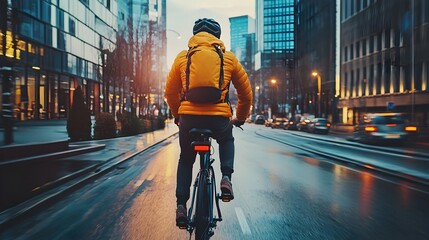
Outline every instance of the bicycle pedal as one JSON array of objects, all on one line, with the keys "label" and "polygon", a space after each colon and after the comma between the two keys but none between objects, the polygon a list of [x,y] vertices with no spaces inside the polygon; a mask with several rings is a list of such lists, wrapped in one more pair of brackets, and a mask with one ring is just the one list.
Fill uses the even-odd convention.
[{"label": "bicycle pedal", "polygon": [[224,202],[231,202],[229,201],[233,200],[233,196],[229,194],[222,194],[221,196],[221,200]]},{"label": "bicycle pedal", "polygon": [[178,229],[187,229],[187,222],[182,220],[178,221],[176,221],[176,226],[180,228]]}]

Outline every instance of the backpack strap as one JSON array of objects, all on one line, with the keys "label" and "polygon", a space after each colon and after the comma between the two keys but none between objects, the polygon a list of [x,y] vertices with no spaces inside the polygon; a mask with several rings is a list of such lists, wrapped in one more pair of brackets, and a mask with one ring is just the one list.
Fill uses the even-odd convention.
[{"label": "backpack strap", "polygon": [[224,64],[223,53],[219,45],[215,45],[214,48],[215,46],[216,51],[218,54],[220,58],[220,69],[219,84],[219,88],[220,90],[224,81]]},{"label": "backpack strap", "polygon": [[189,85],[190,69],[191,61],[191,57],[196,51],[197,46],[194,47],[189,49],[187,55],[187,61],[185,75],[186,73],[186,88],[185,92],[187,92],[189,89]]}]

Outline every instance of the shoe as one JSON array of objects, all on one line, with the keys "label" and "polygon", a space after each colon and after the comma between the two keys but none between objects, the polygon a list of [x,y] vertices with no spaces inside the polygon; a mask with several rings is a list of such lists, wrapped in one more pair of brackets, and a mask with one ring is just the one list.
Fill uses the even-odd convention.
[{"label": "shoe", "polygon": [[186,229],[187,227],[187,210],[185,206],[181,204],[180,203],[177,207],[176,214],[176,226],[177,226],[181,229]]},{"label": "shoe", "polygon": [[221,188],[221,192],[222,192],[221,198],[223,202],[228,202],[234,199],[233,189],[232,188],[232,184],[228,176],[224,176],[222,179],[220,184]]}]

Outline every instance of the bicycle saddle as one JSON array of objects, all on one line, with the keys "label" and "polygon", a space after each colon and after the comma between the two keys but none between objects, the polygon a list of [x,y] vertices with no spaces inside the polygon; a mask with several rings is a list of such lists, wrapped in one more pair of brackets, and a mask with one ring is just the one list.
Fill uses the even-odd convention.
[{"label": "bicycle saddle", "polygon": [[213,133],[212,132],[211,130],[207,129],[200,129],[194,128],[189,131],[189,132],[191,135],[192,136],[199,136],[203,135],[204,136],[211,137]]}]

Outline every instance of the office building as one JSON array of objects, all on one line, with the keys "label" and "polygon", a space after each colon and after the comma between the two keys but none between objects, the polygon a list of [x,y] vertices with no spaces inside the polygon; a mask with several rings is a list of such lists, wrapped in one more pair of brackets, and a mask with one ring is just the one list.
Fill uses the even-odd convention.
[{"label": "office building", "polygon": [[255,107],[258,112],[270,117],[273,115],[288,115],[291,110],[291,97],[290,84],[293,79],[295,41],[294,24],[294,0],[256,0],[256,29],[257,53],[255,56],[255,77],[258,83],[256,87],[256,97],[258,102]]},{"label": "office building", "polygon": [[[252,84],[254,94],[255,90],[255,80],[253,76],[254,66],[254,55],[256,51],[255,40],[255,19],[247,15],[234,17],[229,18],[230,26],[230,39],[231,50],[236,56],[239,61],[246,71]],[[237,94],[234,87],[232,85],[230,91],[230,102],[235,105],[237,101]]]},{"label": "office building", "polygon": [[[336,39],[336,0],[296,0],[296,31],[295,45],[296,49],[295,74],[295,80],[292,85],[294,92],[294,98],[296,105],[295,113],[302,115],[313,115],[328,118],[331,122],[335,118],[337,111],[335,103],[335,73],[336,59],[335,57],[336,47],[339,43]],[[318,80],[320,81],[320,94],[318,87]]]},{"label": "office building", "polygon": [[342,123],[357,124],[365,112],[400,112],[408,114],[410,119],[420,125],[429,125],[429,90],[428,86],[429,50],[429,2],[424,0],[412,0],[408,1],[396,0],[383,1],[367,0],[356,1],[341,0],[341,74],[340,97],[338,105]]},{"label": "office building", "polygon": [[9,0],[7,5],[1,5],[2,11],[10,12],[6,16],[2,14],[0,54],[3,63],[7,63],[13,68],[13,79],[11,88],[13,115],[16,120],[66,118],[71,104],[73,93],[78,85],[82,86],[88,106],[92,113],[100,111],[103,99],[101,78],[102,70],[102,61],[101,54],[103,49],[114,49],[117,26],[117,2],[105,0],[86,0],[74,1],[62,0],[54,1],[42,0],[38,1],[16,0]]},{"label": "office building", "polygon": [[[230,26],[230,36],[231,51],[234,53],[246,70],[252,70],[252,63],[251,59],[255,53],[253,45],[254,41],[255,25],[255,20],[246,14],[245,16],[241,16],[233,17],[229,18]],[[248,60],[250,56],[250,61]]]},{"label": "office building", "polygon": [[[162,82],[166,73],[166,51],[165,23],[166,16],[165,7],[166,1],[132,0],[121,1],[99,0],[83,0],[75,1],[61,0],[49,1],[3,0],[7,3],[1,6],[2,14],[0,27],[0,56],[2,65],[11,65],[13,70],[12,97],[13,118],[18,120],[66,118],[73,99],[73,93],[78,85],[82,87],[87,104],[92,114],[102,111],[112,112],[123,111],[130,111],[133,99],[138,105],[144,114],[148,113],[149,106],[153,103],[161,103]],[[130,64],[134,66],[129,72],[118,77],[110,75],[105,69],[109,61],[115,61],[114,57],[118,47],[117,38],[120,32],[124,33],[127,49],[131,56],[135,53],[134,44],[130,44],[130,38],[137,38],[134,31],[139,28],[143,34],[138,41],[144,42],[150,37],[155,44],[149,45],[151,54],[146,54],[144,58],[151,70],[136,80],[136,62],[130,59]],[[131,98],[133,81],[146,81],[146,88],[140,92],[140,99]],[[3,76],[0,75],[2,80],[1,89],[5,93]]]}]

